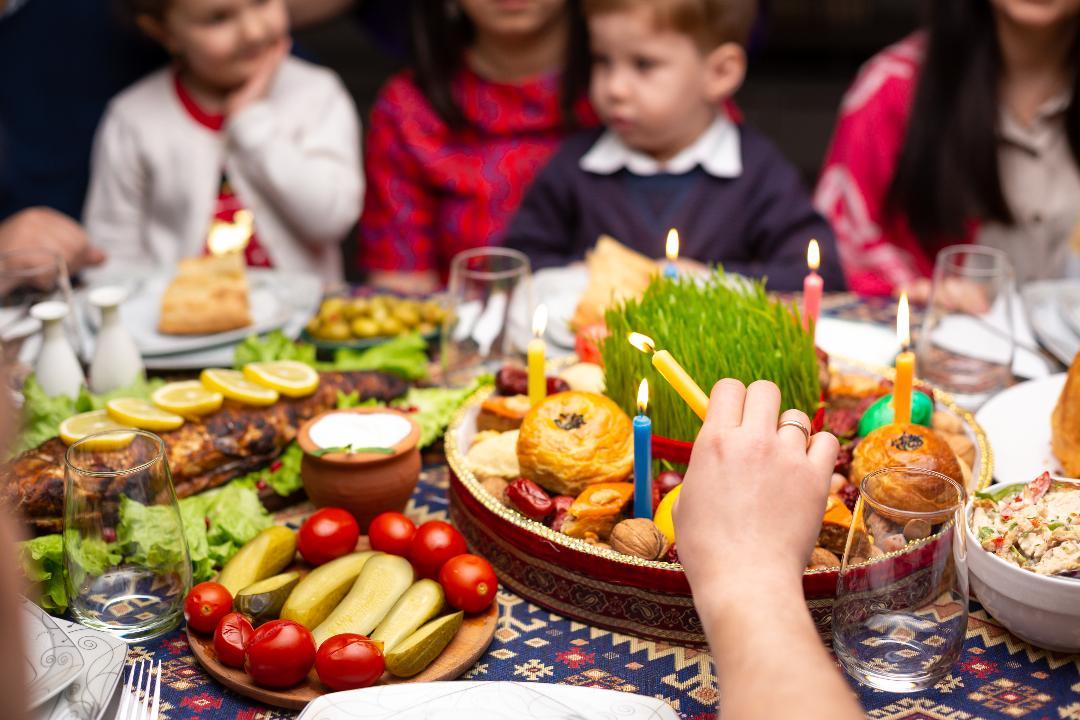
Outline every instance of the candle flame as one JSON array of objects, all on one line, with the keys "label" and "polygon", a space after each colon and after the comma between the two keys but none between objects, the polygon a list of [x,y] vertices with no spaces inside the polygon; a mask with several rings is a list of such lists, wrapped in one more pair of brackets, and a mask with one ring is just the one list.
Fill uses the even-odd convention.
[{"label": "candle flame", "polygon": [[808,245],[807,256],[807,265],[811,271],[816,271],[820,266],[820,251],[818,241],[815,239],[811,239]]},{"label": "candle flame", "polygon": [[641,383],[640,382],[637,397],[637,405],[639,412],[643,414],[646,412],[648,403],[649,391],[647,379],[642,378]]},{"label": "candle flame", "polygon": [[640,350],[647,353],[651,353],[655,352],[655,343],[653,339],[643,334],[635,332],[630,332],[628,339],[631,345]]},{"label": "candle flame", "polygon": [[900,297],[897,310],[897,338],[903,350],[907,350],[910,344],[909,309],[907,294],[903,292]]},{"label": "candle flame", "polygon": [[666,242],[666,256],[669,262],[673,262],[678,259],[680,246],[680,240],[678,231],[674,228],[671,228],[668,232]]},{"label": "candle flame", "polygon": [[535,310],[532,323],[532,330],[534,337],[541,338],[544,334],[548,319],[548,312],[545,304],[539,304]]}]

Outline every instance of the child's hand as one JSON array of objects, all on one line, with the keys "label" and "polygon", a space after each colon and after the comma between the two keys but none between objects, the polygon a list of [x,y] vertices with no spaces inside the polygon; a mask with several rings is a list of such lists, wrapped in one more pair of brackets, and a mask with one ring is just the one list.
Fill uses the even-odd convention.
[{"label": "child's hand", "polygon": [[231,117],[250,105],[264,98],[267,94],[276,72],[281,63],[291,50],[291,39],[285,36],[269,50],[266,56],[257,69],[245,84],[229,95],[225,102],[225,113],[227,117]]}]

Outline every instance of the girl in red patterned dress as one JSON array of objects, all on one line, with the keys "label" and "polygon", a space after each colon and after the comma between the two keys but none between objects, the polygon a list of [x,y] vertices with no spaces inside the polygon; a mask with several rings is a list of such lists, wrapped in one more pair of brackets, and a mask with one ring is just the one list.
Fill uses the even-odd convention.
[{"label": "girl in red patterned dress", "polygon": [[588,60],[578,0],[413,0],[415,68],[392,78],[382,90],[372,111],[365,148],[367,189],[360,226],[359,262],[373,284],[414,292],[430,291],[446,280],[450,259],[462,250],[499,243],[504,229],[530,182],[569,130],[597,122],[583,95],[588,81]]},{"label": "girl in red patterned dress", "polygon": [[915,299],[926,299],[936,251],[952,243],[973,242],[1003,249],[1013,262],[1019,282],[1080,273],[1080,237],[1075,233],[1080,216],[1080,117],[1078,60],[1080,56],[1080,0],[951,0],[931,2],[928,29],[888,48],[868,62],[845,97],[835,133],[816,192],[815,204],[835,228],[849,287],[863,294],[889,294],[906,287]]}]

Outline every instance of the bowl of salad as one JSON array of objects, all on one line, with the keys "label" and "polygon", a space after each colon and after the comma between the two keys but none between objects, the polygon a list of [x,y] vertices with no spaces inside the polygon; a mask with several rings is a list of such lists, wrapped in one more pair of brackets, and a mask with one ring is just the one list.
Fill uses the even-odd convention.
[{"label": "bowl of salad", "polygon": [[999,483],[975,494],[968,504],[968,557],[971,587],[988,612],[1012,633],[1033,644],[1055,651],[1071,653],[1080,652],[1080,481],[1052,477],[1048,472],[1027,483]]}]

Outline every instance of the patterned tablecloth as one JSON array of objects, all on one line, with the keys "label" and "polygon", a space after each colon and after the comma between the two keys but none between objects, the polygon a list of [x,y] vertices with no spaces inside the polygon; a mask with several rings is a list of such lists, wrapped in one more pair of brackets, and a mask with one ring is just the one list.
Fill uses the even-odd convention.
[{"label": "patterned tablecloth", "polygon": [[[713,665],[708,653],[643,640],[570,621],[506,592],[499,592],[499,622],[493,643],[464,679],[561,683],[608,688],[652,696],[666,700],[683,718],[713,718],[718,695]],[[973,720],[977,719],[1080,720],[1080,655],[1059,655],[1025,644],[998,625],[976,602],[972,605],[965,646],[958,664],[934,689],[916,694],[895,696],[851,683],[869,717],[881,720]],[[161,660],[163,671],[162,720],[254,720],[294,717],[293,713],[262,706],[224,689],[202,671],[191,653],[182,631],[177,630],[152,643],[131,648],[129,663],[143,658]],[[446,468],[434,467],[424,473],[406,512],[417,522],[446,518]],[[826,304],[827,311],[848,318],[887,322],[895,306],[887,302],[852,302],[851,298],[835,297]],[[312,508],[299,506],[279,515],[279,520],[293,522]]]}]

